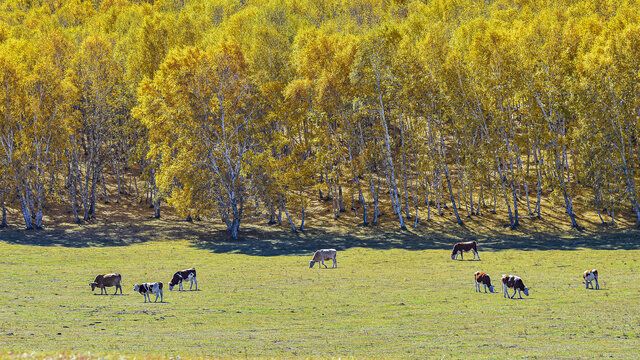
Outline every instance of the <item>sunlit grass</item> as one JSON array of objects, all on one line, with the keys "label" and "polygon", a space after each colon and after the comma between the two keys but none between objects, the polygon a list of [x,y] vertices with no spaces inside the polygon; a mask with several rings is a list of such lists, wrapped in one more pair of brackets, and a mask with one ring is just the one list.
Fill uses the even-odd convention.
[{"label": "sunlit grass", "polygon": [[[8,351],[23,351],[139,355],[197,357],[310,357],[405,358],[446,357],[502,358],[516,356],[551,358],[635,357],[640,346],[640,277],[639,250],[514,251],[480,251],[482,261],[450,261],[448,250],[420,250],[353,248],[338,253],[338,269],[308,269],[309,255],[255,256],[215,252],[187,241],[154,241],[137,244],[102,248],[46,247],[0,243],[1,265],[4,276],[0,277],[0,347]],[[135,281],[168,281],[174,270],[196,266],[201,291],[165,292],[165,303],[143,303],[143,297],[132,291]],[[518,274],[531,289],[531,296],[521,300],[506,300],[499,294],[475,294],[472,277],[476,269],[489,272],[499,291],[498,280],[502,273]],[[115,271],[122,273],[124,296],[95,296],[87,285],[96,274]],[[599,291],[585,290],[580,275],[587,268],[598,268],[601,278]]]}]

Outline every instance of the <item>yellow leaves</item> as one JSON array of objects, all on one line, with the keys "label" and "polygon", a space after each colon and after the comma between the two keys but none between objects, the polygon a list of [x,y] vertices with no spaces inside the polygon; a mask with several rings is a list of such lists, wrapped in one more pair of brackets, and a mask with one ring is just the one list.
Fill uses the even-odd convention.
[{"label": "yellow leaves", "polygon": [[23,76],[14,64],[11,58],[5,53],[0,50],[0,131],[4,132],[15,127],[19,118],[19,112],[24,105],[24,98],[19,96],[21,89],[20,81]]},{"label": "yellow leaves", "polygon": [[159,165],[158,184],[171,195],[171,201],[183,201],[190,205],[183,209],[206,205],[205,208],[212,208],[210,194],[200,193],[198,200],[190,188],[209,187],[209,191],[215,193],[238,186],[235,182],[244,160],[241,155],[247,151],[243,144],[251,139],[250,128],[253,110],[253,91],[248,72],[248,64],[238,42],[231,38],[208,48],[188,47],[171,51],[152,79],[144,79],[138,88],[139,104],[131,113],[146,126],[149,133],[149,158]]},{"label": "yellow leaves", "polygon": [[8,25],[0,20],[0,43],[4,42],[5,41],[9,38],[10,32],[11,29],[10,29],[9,25]]},{"label": "yellow leaves", "polygon": [[57,10],[56,13],[60,23],[64,27],[79,26],[84,24],[96,14],[90,1],[72,0],[64,1],[64,5]]},{"label": "yellow leaves", "polygon": [[310,99],[313,93],[313,82],[309,79],[295,79],[289,83],[284,91],[285,97],[287,100],[301,102],[308,101],[306,100]]}]

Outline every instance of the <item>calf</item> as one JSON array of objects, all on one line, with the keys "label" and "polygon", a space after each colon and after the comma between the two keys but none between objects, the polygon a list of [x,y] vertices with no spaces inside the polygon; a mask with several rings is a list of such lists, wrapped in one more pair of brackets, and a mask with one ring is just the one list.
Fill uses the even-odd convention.
[{"label": "calf", "polygon": [[491,281],[489,275],[483,272],[477,271],[474,275],[474,283],[476,292],[480,292],[480,284],[484,285],[484,292],[487,293],[487,287],[489,288],[489,292],[494,293],[494,287],[495,286],[491,285]]},{"label": "calf", "polygon": [[451,255],[451,259],[453,260],[457,259],[457,256],[459,252],[460,254],[461,260],[463,260],[463,252],[473,251],[474,256],[473,259],[475,260],[476,255],[478,256],[478,260],[480,260],[479,253],[478,255],[477,249],[477,245],[476,241],[471,241],[469,242],[460,242],[455,244],[452,251]]},{"label": "calf", "polygon": [[97,286],[101,289],[101,296],[104,292],[105,296],[107,293],[106,287],[111,287],[115,286],[116,288],[114,294],[117,294],[119,288],[121,294],[122,294],[121,281],[121,275],[117,273],[107,274],[97,275],[94,282],[88,284],[93,292]]},{"label": "calf", "polygon": [[508,297],[508,288],[514,288],[514,294],[510,298],[512,299],[515,295],[517,290],[521,300],[522,298],[520,291],[524,292],[526,296],[529,296],[529,288],[524,285],[522,280],[520,277],[512,275],[502,275],[502,289],[504,297]]},{"label": "calf", "polygon": [[150,294],[152,293],[156,294],[156,298],[154,302],[157,302],[158,297],[160,297],[162,303],[163,301],[163,282],[153,282],[155,283],[150,283],[134,284],[134,291],[137,291],[145,297],[145,304],[148,298],[150,303]]},{"label": "calf", "polygon": [[337,252],[335,249],[322,249],[315,252],[313,258],[309,263],[309,268],[313,268],[314,264],[318,262],[320,263],[319,268],[323,265],[328,268],[325,263],[324,265],[324,260],[329,260],[329,259],[333,260],[332,268],[337,268],[337,258],[336,260]]},{"label": "calf", "polygon": [[195,286],[196,286],[195,290],[198,290],[198,286],[196,276],[196,272],[195,268],[190,268],[185,270],[179,271],[174,274],[172,279],[169,283],[169,288],[171,292],[173,288],[177,283],[179,286],[179,291],[183,291],[183,286],[182,281],[190,281],[190,291],[195,281]]},{"label": "calf", "polygon": [[593,283],[594,279],[596,284],[595,289],[599,289],[598,276],[598,271],[595,269],[590,269],[592,270],[587,270],[583,273],[583,277],[585,286],[585,288],[589,289],[589,285],[591,285],[591,289],[593,289]]}]

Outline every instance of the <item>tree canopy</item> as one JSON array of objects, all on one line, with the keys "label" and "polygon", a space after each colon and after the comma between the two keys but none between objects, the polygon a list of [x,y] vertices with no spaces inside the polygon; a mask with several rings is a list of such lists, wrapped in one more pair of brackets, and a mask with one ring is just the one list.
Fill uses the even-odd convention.
[{"label": "tree canopy", "polygon": [[[336,219],[349,208],[364,225],[375,225],[385,205],[402,229],[444,213],[443,208],[452,207],[456,222],[491,211],[503,214],[512,228],[518,227],[523,215],[541,217],[542,198],[560,206],[568,224],[580,229],[576,211],[596,211],[602,223],[616,223],[616,213],[632,214],[640,226],[640,14],[636,1],[613,1],[337,0],[4,0],[0,5],[0,201],[4,215],[8,205],[21,209],[26,228],[41,227],[46,204],[63,203],[78,224],[96,217],[98,198],[108,203],[133,190],[151,203],[158,218],[162,201],[186,217],[204,217],[225,223],[231,237],[237,238],[242,220],[249,216],[280,223],[283,211],[291,231],[302,231],[312,197],[329,201]],[[106,186],[105,174],[118,185],[115,193]],[[137,178],[144,180],[143,194],[137,186]]]}]

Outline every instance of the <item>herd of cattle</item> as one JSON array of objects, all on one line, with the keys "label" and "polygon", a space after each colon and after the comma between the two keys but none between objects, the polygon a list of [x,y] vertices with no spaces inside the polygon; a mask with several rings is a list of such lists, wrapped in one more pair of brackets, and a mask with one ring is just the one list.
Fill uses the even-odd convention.
[{"label": "herd of cattle", "polygon": [[[120,294],[122,294],[122,286],[121,288],[122,276],[118,273],[109,274],[97,275],[94,281],[89,284],[93,292],[96,287],[101,289],[101,294],[107,294],[106,287],[116,287],[114,295],[120,290]],[[175,272],[169,284],[169,290],[173,290],[174,286],[178,284],[178,290],[183,290],[183,281],[190,281],[190,291],[195,283],[195,290],[198,290],[198,287],[195,268],[191,268]],[[156,295],[155,302],[157,302],[159,296],[162,303],[163,299],[163,282],[157,281],[159,282],[135,284],[133,288],[134,290],[144,296],[144,302],[151,301],[150,297],[152,293]]]},{"label": "herd of cattle", "polygon": [[[504,297],[514,298],[517,291],[520,299],[522,299],[521,293],[524,292],[525,296],[529,296],[529,288],[525,286],[521,278],[514,275],[507,275],[503,274],[501,279],[502,287],[502,292]],[[463,259],[463,252],[473,251],[473,257],[474,261],[477,255],[479,261],[480,259],[477,249],[477,244],[474,240],[469,242],[460,242],[455,244],[451,254],[451,259],[456,260],[459,253],[461,259]],[[491,283],[490,276],[484,272],[478,271],[474,273],[474,284],[476,292],[481,292],[481,285],[483,285],[485,294],[488,288],[490,293],[494,293],[494,287]],[[595,280],[595,289],[599,289],[598,277],[598,273],[596,269],[592,269],[584,271],[583,276],[585,287],[593,289],[593,283]],[[513,295],[509,296],[509,288],[514,290]]]},{"label": "herd of cattle", "polygon": [[[514,298],[517,291],[520,299],[522,299],[521,292],[529,297],[529,288],[525,286],[521,278],[514,275],[502,275],[502,292],[504,297]],[[93,292],[96,287],[101,289],[101,294],[107,294],[106,287],[116,287],[114,295],[120,290],[120,294],[122,294],[122,289],[121,285],[122,279],[121,275],[117,273],[98,275],[93,282],[89,284]],[[183,281],[190,281],[190,291],[195,283],[195,290],[198,290],[195,267],[175,272],[169,284],[169,290],[173,290],[175,285],[179,286],[178,290],[183,290]],[[155,303],[160,296],[161,303],[163,300],[163,282],[159,282],[135,284],[133,290],[144,296],[144,302],[151,301],[150,294],[156,294]],[[324,261],[329,260],[333,261],[332,268],[337,268],[337,251],[334,249],[322,249],[315,252],[312,259],[309,262],[309,268],[313,268],[315,263],[319,263],[318,268],[324,267],[328,268]],[[456,260],[459,253],[462,261],[464,252],[472,251],[474,261],[476,257],[480,260],[480,257],[477,251],[477,244],[474,240],[469,242],[460,242],[455,244],[451,254],[451,259]],[[495,293],[489,274],[477,270],[474,275],[474,284],[476,292],[481,292],[481,284],[484,288],[484,292],[487,293],[487,287],[490,293]],[[593,282],[595,282],[595,289],[599,289],[598,277],[598,273],[596,269],[593,269],[584,271],[583,276],[585,288],[589,288],[594,289]],[[514,289],[513,295],[509,296],[509,289]]]}]

